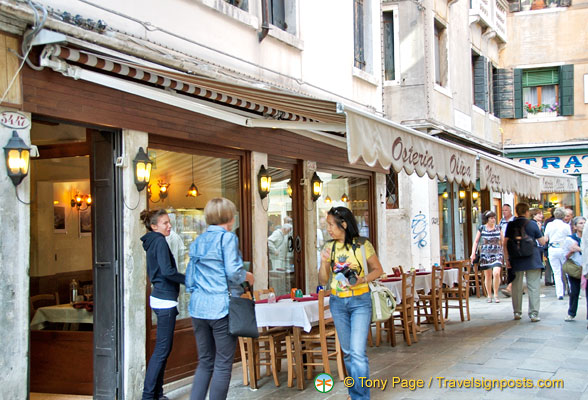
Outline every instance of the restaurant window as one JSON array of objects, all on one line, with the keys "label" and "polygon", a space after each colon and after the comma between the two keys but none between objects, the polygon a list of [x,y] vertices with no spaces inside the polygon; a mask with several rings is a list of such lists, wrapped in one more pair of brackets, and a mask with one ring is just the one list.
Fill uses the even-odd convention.
[{"label": "restaurant window", "polygon": [[391,169],[390,173],[386,175],[386,209],[399,209],[399,198],[398,177],[398,173]]},{"label": "restaurant window", "polygon": [[438,182],[438,194],[440,237],[440,255],[442,259],[448,260],[455,257],[455,250],[453,236],[453,210],[452,206],[453,194],[451,182]]},{"label": "restaurant window", "polygon": [[[165,208],[169,214],[173,232],[166,238],[177,264],[178,272],[185,273],[189,258],[189,246],[195,239],[207,229],[204,214],[204,207],[209,200],[215,197],[224,197],[232,201],[237,209],[233,231],[239,238],[239,245],[243,247],[241,221],[239,159],[220,158],[156,149],[149,149],[149,157],[154,161],[151,179],[147,194],[149,199],[148,204],[149,209]],[[181,284],[178,305],[178,319],[190,318],[188,310],[190,294],[185,291],[185,287]],[[188,196],[188,191],[193,183],[198,189],[198,197]],[[156,321],[156,316],[152,312],[152,321]]]},{"label": "restaurant window", "polygon": [[329,210],[333,207],[337,207],[341,206],[349,208],[353,213],[357,222],[360,236],[370,238],[373,242],[375,233],[373,227],[373,220],[371,217],[370,200],[370,179],[366,177],[355,177],[342,174],[325,172],[318,172],[319,177],[323,182],[323,195],[316,201],[317,225],[317,262],[320,266],[320,250],[325,242],[331,239],[326,229],[326,217]]}]

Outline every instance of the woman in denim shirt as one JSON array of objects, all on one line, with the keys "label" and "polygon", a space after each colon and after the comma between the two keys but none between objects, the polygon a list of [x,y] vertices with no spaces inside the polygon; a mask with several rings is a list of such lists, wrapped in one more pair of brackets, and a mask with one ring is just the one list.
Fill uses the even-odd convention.
[{"label": "woman in denim shirt", "polygon": [[[333,207],[327,214],[327,231],[333,239],[325,244],[321,253],[321,266],[319,270],[319,282],[323,285],[329,284],[331,290],[330,303],[330,309],[344,356],[344,360],[348,375],[354,379],[355,384],[348,388],[349,398],[353,400],[366,400],[370,398],[370,392],[368,387],[360,383],[360,377],[369,377],[369,363],[366,351],[367,338],[370,327],[372,312],[372,306],[368,283],[383,275],[383,269],[372,245],[366,238],[360,238],[358,226],[353,213],[347,207]],[[349,280],[350,274],[357,278]]]},{"label": "woman in denim shirt", "polygon": [[194,378],[190,400],[205,399],[213,375],[214,382],[210,389],[209,400],[226,399],[231,376],[233,359],[236,348],[237,338],[228,332],[229,289],[232,296],[239,296],[244,293],[241,284],[246,281],[253,286],[254,280],[252,273],[245,271],[239,250],[238,239],[231,231],[235,221],[236,207],[230,200],[223,198],[213,198],[207,204],[204,210],[206,223],[209,225],[205,233],[199,236],[190,246],[190,260],[186,273],[186,290],[191,293],[189,308],[198,350],[199,362]]}]

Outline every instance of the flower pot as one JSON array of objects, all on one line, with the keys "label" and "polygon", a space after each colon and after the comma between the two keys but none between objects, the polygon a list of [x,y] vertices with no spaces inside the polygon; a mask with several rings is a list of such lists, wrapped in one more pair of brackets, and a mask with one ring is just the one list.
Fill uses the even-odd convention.
[{"label": "flower pot", "polygon": [[527,116],[528,119],[536,119],[553,118],[557,117],[557,111],[542,111],[544,112],[532,113],[528,113]]}]

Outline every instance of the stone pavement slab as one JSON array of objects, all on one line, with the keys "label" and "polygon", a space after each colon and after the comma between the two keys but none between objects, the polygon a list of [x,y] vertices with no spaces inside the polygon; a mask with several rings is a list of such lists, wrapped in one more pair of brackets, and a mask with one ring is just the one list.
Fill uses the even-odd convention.
[{"label": "stone pavement slab", "polygon": [[[563,302],[556,299],[553,287],[541,287],[545,297],[541,298],[541,322],[531,323],[526,313],[528,299],[523,296],[523,315],[521,320],[513,321],[511,300],[501,297],[501,303],[486,303],[485,298],[470,298],[471,321],[461,322],[457,310],[450,310],[450,320],[446,325],[445,331],[437,332],[430,329],[420,335],[418,342],[409,347],[404,344],[401,335],[397,335],[397,345],[395,349],[386,343],[367,349],[370,362],[371,378],[389,379],[388,386],[384,391],[372,390],[371,399],[498,399],[502,400],[517,399],[588,399],[588,331],[586,327],[586,302],[581,299],[576,321],[564,322],[568,305],[567,296]],[[332,391],[326,394],[316,392],[310,380],[305,382],[306,389],[302,391],[287,387],[286,363],[285,359],[279,377],[282,386],[276,388],[271,377],[263,377],[258,381],[259,389],[254,391],[243,385],[241,363],[234,364],[228,398],[241,400],[258,399],[315,399],[346,400],[348,391],[341,382],[337,381]],[[467,380],[476,379],[483,384],[491,384],[493,379],[498,386],[500,380],[519,379],[532,380],[535,386],[531,388],[455,388],[440,384],[441,378]],[[404,379],[422,379],[426,382],[425,388],[414,390],[392,387],[392,377]],[[190,389],[190,384],[166,394],[172,400],[189,400]],[[538,388],[539,380],[563,380],[563,388]],[[430,379],[431,387],[426,387]]]}]

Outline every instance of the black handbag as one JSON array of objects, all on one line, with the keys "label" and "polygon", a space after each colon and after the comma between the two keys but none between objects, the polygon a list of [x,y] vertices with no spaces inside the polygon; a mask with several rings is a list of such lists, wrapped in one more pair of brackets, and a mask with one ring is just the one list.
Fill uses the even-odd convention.
[{"label": "black handbag", "polygon": [[255,304],[253,300],[247,298],[235,297],[230,296],[229,303],[229,332],[231,335],[243,337],[258,338],[259,334],[256,320],[255,309]]},{"label": "black handbag", "polygon": [[[225,272],[225,276],[227,284],[227,290],[229,298],[229,312],[228,316],[229,328],[229,333],[234,336],[258,338],[259,334],[256,320],[255,309],[255,304],[252,299],[240,297],[233,297],[231,294],[228,279]],[[221,239],[221,246],[224,237],[224,233]]]}]

